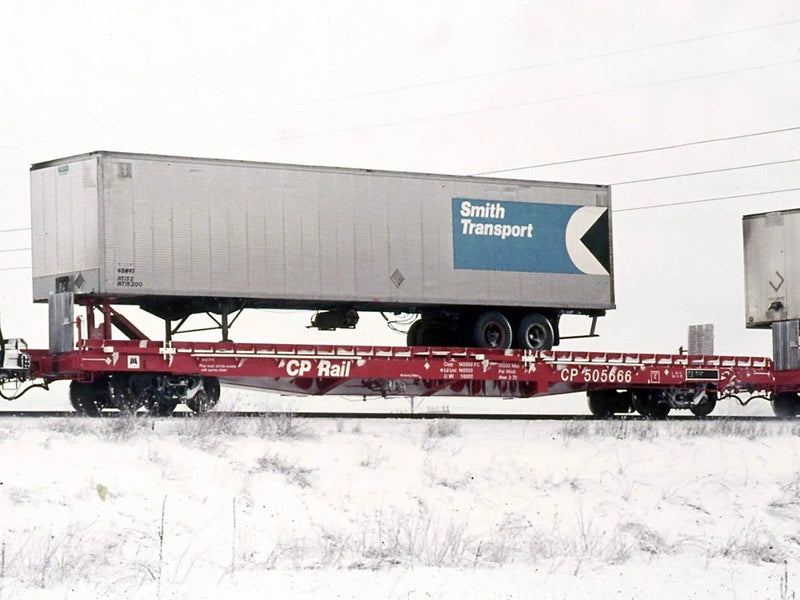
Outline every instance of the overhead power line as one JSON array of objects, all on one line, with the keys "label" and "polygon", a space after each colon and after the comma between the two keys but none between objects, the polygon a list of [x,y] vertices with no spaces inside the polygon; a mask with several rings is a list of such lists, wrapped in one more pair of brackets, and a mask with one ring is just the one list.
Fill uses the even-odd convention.
[{"label": "overhead power line", "polygon": [[24,228],[17,228],[0,230],[0,233],[7,233],[16,232],[27,231],[31,230],[31,227],[26,227]]},{"label": "overhead power line", "polygon": [[[800,59],[789,60],[746,67],[663,80],[561,96],[555,96],[533,100],[429,115],[392,121],[376,122],[328,130],[287,135],[263,139],[258,143],[272,143],[322,137],[369,130],[387,128],[431,122],[439,120],[470,116],[485,113],[519,109],[539,105],[596,97],[626,91],[639,90],[691,81],[696,81],[716,77],[722,77],[749,72],[796,64],[800,63]],[[479,173],[477,175],[495,174],[566,163],[548,163]],[[70,138],[59,140],[44,140],[7,146],[0,146],[0,149],[34,145],[59,141],[65,141]]]},{"label": "overhead power line", "polygon": [[618,186],[656,181],[695,176],[755,168],[800,162],[800,158],[765,162],[738,166],[714,169],[662,176],[623,181],[611,183],[612,186]]},{"label": "overhead power line", "polygon": [[0,249],[0,253],[20,252],[21,251],[29,251],[33,248],[29,247],[24,247],[26,248],[20,248],[4,249]]},{"label": "overhead power line", "polygon": [[734,195],[715,197],[696,200],[679,201],[659,204],[646,206],[618,209],[611,209],[615,213],[649,210],[660,208],[684,205],[688,205],[727,200],[754,197],[784,193],[798,191],[800,191],[800,187],[782,189]]},{"label": "overhead power line", "polygon": [[[790,20],[680,39],[639,46],[630,47],[612,51],[525,65],[506,69],[448,78],[425,81],[417,83],[363,91],[350,94],[305,100],[272,106],[270,110],[281,110],[309,106],[401,92],[417,89],[466,82],[520,72],[583,62],[662,48],[757,31],[799,24],[800,19]],[[20,144],[0,145],[0,150],[69,140],[73,138],[65,138],[58,140],[42,140]],[[152,124],[159,127],[197,122],[193,119],[165,121]],[[230,116],[226,114],[210,115],[205,120]],[[258,113],[239,113],[243,115]],[[279,139],[270,141],[283,141]]]},{"label": "overhead power line", "polygon": [[[464,110],[391,121],[352,126],[341,128],[263,139],[258,143],[271,143],[326,136],[376,129],[389,128],[468,116],[484,113],[518,109],[539,105],[601,96],[626,91],[631,91],[715,77],[721,77],[800,63],[800,58],[740,68],[656,81],[562,96],[556,96],[534,100]],[[486,175],[526,169],[545,165],[534,165],[481,173],[477,175]]]},{"label": "overhead power line", "polygon": [[736,140],[796,131],[800,130],[800,126],[789,127],[716,138],[711,138],[655,147],[613,153],[545,163],[539,163],[530,165],[476,173],[474,175],[479,176],[497,174],[536,168],[547,167],[621,157],[682,148],[706,144]]},{"label": "overhead power line", "polygon": [[800,19],[781,22],[721,32],[640,46],[630,47],[612,51],[519,66],[507,69],[421,82],[412,84],[376,89],[339,96],[309,100],[285,105],[279,105],[278,109],[312,105],[356,99],[378,95],[408,91],[415,89],[465,82],[521,72],[614,57],[632,53],[692,43],[717,38],[796,24],[800,23]]}]

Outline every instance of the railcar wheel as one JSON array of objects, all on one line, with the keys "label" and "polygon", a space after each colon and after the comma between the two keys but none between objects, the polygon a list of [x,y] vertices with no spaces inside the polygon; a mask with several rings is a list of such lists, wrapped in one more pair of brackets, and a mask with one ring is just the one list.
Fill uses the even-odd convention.
[{"label": "railcar wheel", "polygon": [[206,393],[209,397],[213,404],[212,406],[216,406],[218,402],[221,395],[221,389],[219,381],[216,377],[205,377],[203,381],[203,385]]},{"label": "railcar wheel", "polygon": [[800,414],[800,397],[797,393],[787,392],[773,394],[771,401],[773,412],[778,418],[793,418]]},{"label": "railcar wheel", "polygon": [[620,413],[627,413],[631,412],[631,393],[628,391],[606,390],[595,391],[587,392],[589,409],[592,415],[602,418],[608,418]]},{"label": "railcar wheel", "polygon": [[71,404],[75,411],[80,414],[86,416],[100,416],[103,404],[98,395],[97,383],[91,383],[71,381],[69,391]]},{"label": "railcar wheel", "polygon": [[656,390],[633,390],[632,395],[632,404],[634,409],[647,419],[663,419],[667,417],[671,409],[670,405],[664,402],[664,393]]},{"label": "railcar wheel", "polygon": [[696,417],[706,417],[713,411],[717,403],[718,395],[716,392],[707,392],[705,398],[690,408],[690,410]]},{"label": "railcar wheel", "polygon": [[550,320],[540,313],[533,312],[526,315],[522,318],[518,325],[516,335],[517,344],[521,349],[530,350],[548,350],[552,348],[555,340],[554,328]]},{"label": "railcar wheel", "polygon": [[592,415],[599,418],[608,418],[613,416],[614,412],[610,396],[607,391],[604,390],[600,391],[593,391],[587,392],[587,398],[589,410]]},{"label": "railcar wheel", "polygon": [[146,401],[145,406],[148,412],[152,416],[170,416],[175,409],[178,403],[177,399],[166,397],[157,393],[152,393]]},{"label": "railcar wheel", "polygon": [[109,398],[113,407],[118,409],[121,413],[128,414],[134,414],[142,405],[140,395],[136,393],[131,387],[129,379],[125,377],[111,376],[108,383]]},{"label": "railcar wheel", "polygon": [[509,321],[507,317],[498,311],[487,311],[480,315],[474,326],[473,335],[473,341],[477,347],[500,349],[507,349],[511,348],[512,340],[512,329]]},{"label": "railcar wheel", "polygon": [[213,406],[209,397],[204,389],[199,389],[192,398],[186,399],[185,403],[188,408],[194,412],[200,414],[206,414]]},{"label": "railcar wheel", "polygon": [[220,387],[218,379],[211,377],[203,379],[202,388],[191,398],[185,401],[186,406],[195,413],[204,414],[213,409],[216,405],[220,396]]}]

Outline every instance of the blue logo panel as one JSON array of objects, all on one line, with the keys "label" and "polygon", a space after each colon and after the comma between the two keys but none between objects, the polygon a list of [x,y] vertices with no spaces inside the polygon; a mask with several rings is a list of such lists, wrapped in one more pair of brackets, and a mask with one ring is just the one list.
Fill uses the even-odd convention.
[{"label": "blue logo panel", "polygon": [[457,198],[452,198],[452,209],[454,268],[459,269],[576,274],[585,272],[578,268],[570,257],[566,239],[568,222],[582,206],[530,203],[511,201],[493,201]]}]

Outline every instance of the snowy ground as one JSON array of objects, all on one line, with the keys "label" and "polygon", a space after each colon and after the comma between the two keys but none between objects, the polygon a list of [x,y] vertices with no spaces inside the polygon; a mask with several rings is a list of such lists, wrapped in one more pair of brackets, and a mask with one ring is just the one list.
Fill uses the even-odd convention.
[{"label": "snowy ground", "polygon": [[235,419],[215,416],[189,419],[7,419],[0,421],[0,598],[288,598],[677,598],[793,598],[800,588],[800,424],[787,422],[620,421],[534,422],[300,420],[295,418]]}]

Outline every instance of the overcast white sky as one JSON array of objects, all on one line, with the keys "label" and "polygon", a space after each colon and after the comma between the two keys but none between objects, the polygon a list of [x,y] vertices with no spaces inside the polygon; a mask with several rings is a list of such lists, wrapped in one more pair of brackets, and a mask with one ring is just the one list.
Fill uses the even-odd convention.
[{"label": "overcast white sky", "polygon": [[[457,174],[468,174],[800,126],[800,2],[782,1],[434,2],[103,2],[7,2],[0,28],[0,230],[30,226],[28,172],[29,164],[98,149]],[[714,322],[719,353],[770,354],[769,333],[744,331],[741,215],[800,206],[800,191],[631,212],[625,209],[800,187],[800,162],[614,187],[614,248],[618,309],[599,324],[599,339],[570,342],[572,348],[670,352],[685,344],[687,324]],[[511,172],[510,177],[604,183],[800,158],[800,130],[672,150]],[[404,343],[375,320],[354,332],[322,333],[302,329],[306,315],[283,319],[271,314],[248,317],[252,326],[233,338],[250,341],[291,341]],[[24,336],[37,347],[47,343],[46,308],[31,305],[30,271],[24,270],[0,270],[0,308],[5,336]],[[29,232],[0,233],[0,250],[30,246]],[[0,252],[3,269],[31,264],[28,252]]]}]

